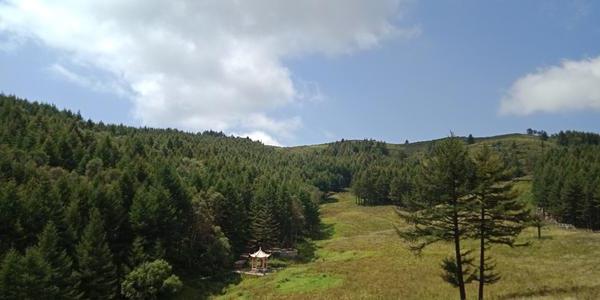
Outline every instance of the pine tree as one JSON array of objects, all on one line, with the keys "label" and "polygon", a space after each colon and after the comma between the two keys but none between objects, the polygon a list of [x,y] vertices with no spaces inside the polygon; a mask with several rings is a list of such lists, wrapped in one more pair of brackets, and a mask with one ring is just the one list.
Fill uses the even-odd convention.
[{"label": "pine tree", "polygon": [[149,260],[149,256],[146,254],[145,247],[145,242],[143,238],[139,236],[135,238],[131,247],[129,258],[129,267],[132,269],[145,262]]},{"label": "pine tree", "polygon": [[475,193],[477,201],[474,203],[480,214],[472,216],[471,222],[475,224],[474,237],[480,240],[480,249],[479,272],[477,276],[479,283],[479,299],[483,299],[485,284],[492,284],[498,281],[500,277],[486,252],[494,244],[504,244],[512,247],[518,234],[525,228],[531,213],[525,209],[525,205],[517,199],[517,194],[513,192],[509,174],[500,157],[486,145],[475,156],[476,182]]},{"label": "pine tree", "polygon": [[409,196],[412,191],[412,184],[410,180],[410,175],[408,170],[409,169],[405,167],[400,170],[398,174],[391,180],[390,186],[389,197],[393,204],[399,206],[405,206],[404,199]]},{"label": "pine tree", "polygon": [[458,138],[452,136],[435,145],[430,156],[422,165],[421,174],[424,186],[421,193],[417,194],[411,206],[418,208],[417,211],[409,213],[398,210],[398,214],[409,223],[414,225],[405,231],[398,231],[399,235],[410,243],[413,251],[419,252],[430,244],[442,241],[452,241],[454,245],[454,257],[444,260],[443,267],[446,273],[443,278],[451,284],[459,288],[460,299],[466,299],[465,284],[474,279],[469,263],[468,252],[461,249],[461,240],[467,237],[471,229],[467,219],[471,214],[469,182],[469,177],[471,166],[468,159],[467,151],[463,144]]},{"label": "pine tree", "polygon": [[272,210],[265,204],[256,204],[252,216],[251,232],[255,242],[260,246],[264,248],[268,248],[273,246],[277,243],[279,234],[279,226],[276,222],[273,216]]},{"label": "pine tree", "polygon": [[595,229],[595,217],[597,213],[598,209],[598,203],[596,202],[595,195],[597,185],[595,185],[595,182],[590,181],[585,187],[583,194],[583,199],[581,199],[581,204],[578,212],[577,213],[577,219],[576,226],[581,226],[588,229]]},{"label": "pine tree", "polygon": [[118,279],[116,273],[116,269],[113,262],[113,256],[107,244],[102,217],[97,209],[93,209],[90,214],[89,222],[84,231],[76,250],[78,261],[78,266],[81,282],[81,290],[84,294],[84,298],[97,299],[110,299],[116,297],[118,290]]},{"label": "pine tree", "polygon": [[21,214],[23,214],[22,202],[18,200],[16,185],[14,182],[7,182],[0,185],[0,237],[0,253],[4,253],[9,249],[13,247],[18,247],[17,243],[24,235],[24,230],[21,225]]},{"label": "pine tree", "polygon": [[469,133],[467,140],[467,144],[473,144],[475,143],[475,139],[474,138],[471,133],[470,135]]},{"label": "pine tree", "polygon": [[600,227],[600,181],[599,181],[596,189],[593,196],[594,201],[593,201],[595,208],[594,214],[592,218],[593,220],[592,230],[598,230]]},{"label": "pine tree", "polygon": [[11,250],[7,253],[3,261],[0,270],[0,299],[16,299],[38,299],[42,296],[47,299],[54,299],[58,298],[58,288],[54,284],[51,276],[52,270],[49,264],[45,261],[37,247],[27,248],[25,255],[21,256],[17,251]]},{"label": "pine tree", "polygon": [[578,214],[581,205],[580,201],[583,200],[583,188],[581,185],[580,179],[577,175],[574,170],[571,170],[566,178],[566,180],[561,192],[560,196],[562,221],[565,223],[574,225],[577,224]]},{"label": "pine tree", "polygon": [[154,243],[157,239],[166,240],[170,240],[172,232],[177,227],[176,210],[171,201],[169,194],[165,189],[158,187],[153,187],[148,185],[138,189],[133,200],[129,213],[130,222],[134,233],[143,238],[149,243]]},{"label": "pine tree", "polygon": [[59,236],[55,226],[51,221],[45,227],[43,231],[39,236],[37,246],[43,258],[49,265],[51,269],[51,281],[57,286],[60,299],[77,299],[82,296],[79,290],[79,282],[77,276],[78,275],[74,273],[72,259],[67,255],[66,251],[59,246]]},{"label": "pine tree", "polygon": [[22,258],[16,250],[10,249],[5,255],[0,268],[0,299],[14,300],[23,299],[23,289],[25,288],[22,283],[22,277],[24,273],[24,269],[22,263]]}]

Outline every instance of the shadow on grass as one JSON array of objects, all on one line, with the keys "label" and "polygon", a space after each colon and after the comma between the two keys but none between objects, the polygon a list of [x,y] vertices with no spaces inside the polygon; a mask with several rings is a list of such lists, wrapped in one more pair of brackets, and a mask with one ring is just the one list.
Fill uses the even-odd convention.
[{"label": "shadow on grass", "polygon": [[191,277],[183,278],[184,284],[184,289],[179,293],[170,299],[208,299],[209,297],[222,294],[224,289],[229,285],[234,284],[238,284],[241,280],[241,276],[236,273],[230,272],[208,277]]},{"label": "shadow on grass", "polygon": [[520,292],[511,293],[500,296],[498,299],[508,299],[536,297],[546,296],[555,295],[553,296],[564,294],[570,295],[574,294],[581,295],[579,294],[590,295],[600,295],[600,284],[595,286],[583,286],[561,287],[554,288],[548,287],[544,287],[537,290],[532,290]]},{"label": "shadow on grass", "polygon": [[303,241],[298,243],[297,245],[298,255],[296,259],[296,261],[300,262],[301,263],[306,263],[311,261],[315,258],[316,254],[317,247],[315,242],[311,240],[305,240]]},{"label": "shadow on grass", "polygon": [[330,224],[320,223],[319,226],[319,231],[311,237],[315,240],[323,240],[330,239],[333,235],[335,232],[334,224]]},{"label": "shadow on grass", "polygon": [[312,261],[315,257],[316,250],[318,248],[315,241],[322,240],[330,239],[333,235],[335,231],[334,225],[330,224],[320,223],[318,232],[312,235],[311,239],[306,239],[302,241],[297,243],[296,247],[298,251],[298,256],[296,260],[299,262],[304,263]]},{"label": "shadow on grass", "polygon": [[340,201],[335,197],[332,196],[335,194],[327,194],[321,199],[320,204],[336,203]]}]

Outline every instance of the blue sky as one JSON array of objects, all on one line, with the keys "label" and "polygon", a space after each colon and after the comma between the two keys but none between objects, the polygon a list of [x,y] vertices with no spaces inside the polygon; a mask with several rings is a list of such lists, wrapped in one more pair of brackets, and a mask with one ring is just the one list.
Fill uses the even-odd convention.
[{"label": "blue sky", "polygon": [[[424,140],[442,137],[453,131],[457,134],[481,136],[524,131],[529,127],[554,132],[565,128],[600,132],[600,2],[594,1],[345,1],[308,1],[304,4],[279,3],[275,1],[257,1],[248,6],[232,3],[207,1],[200,7],[181,1],[182,9],[161,7],[160,2],[140,11],[135,2],[128,5],[110,1],[90,7],[64,4],[61,8],[41,1],[0,1],[0,90],[33,100],[55,103],[59,107],[79,111],[92,120],[141,126],[175,127],[190,131],[214,129],[237,135],[246,135],[270,144],[294,145],[320,143],[343,138],[371,138],[393,142]],[[199,21],[181,21],[182,14]]]}]

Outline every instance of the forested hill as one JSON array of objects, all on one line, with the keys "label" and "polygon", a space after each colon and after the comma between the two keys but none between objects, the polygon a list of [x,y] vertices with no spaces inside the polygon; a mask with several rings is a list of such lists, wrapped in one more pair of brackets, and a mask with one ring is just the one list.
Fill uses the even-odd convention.
[{"label": "forested hill", "polygon": [[28,297],[50,285],[53,291],[43,291],[65,296],[82,294],[84,298],[111,298],[120,294],[120,283],[143,263],[163,259],[179,273],[188,273],[212,275],[231,268],[233,259],[239,254],[259,246],[293,246],[295,242],[316,233],[320,222],[318,206],[325,192],[340,190],[349,186],[354,172],[363,164],[390,159],[388,155],[368,150],[346,156],[322,153],[299,153],[209,131],[195,134],[168,129],[136,128],[119,125],[107,125],[84,120],[80,115],[44,104],[32,103],[12,96],[0,95],[0,256],[3,260],[0,272],[0,292],[18,291],[22,294],[0,295],[0,298]]},{"label": "forested hill", "polygon": [[[289,154],[247,139],[226,137],[219,133],[209,132],[190,134],[177,131],[98,124],[83,120],[81,116],[46,105],[32,104],[12,97],[1,96],[0,105],[0,256],[13,259],[15,253],[32,256],[43,238],[47,228],[53,227],[57,233],[56,251],[65,253],[68,267],[85,278],[76,279],[84,285],[93,281],[95,287],[83,286],[78,289],[86,294],[105,290],[104,299],[119,294],[119,283],[125,274],[145,260],[164,258],[178,269],[210,274],[230,267],[232,257],[250,245],[293,244],[295,240],[314,232],[319,223],[318,208],[320,193],[308,180],[328,166],[302,156]],[[60,291],[66,293],[72,286],[62,273]],[[93,252],[104,248],[102,255]]]}]

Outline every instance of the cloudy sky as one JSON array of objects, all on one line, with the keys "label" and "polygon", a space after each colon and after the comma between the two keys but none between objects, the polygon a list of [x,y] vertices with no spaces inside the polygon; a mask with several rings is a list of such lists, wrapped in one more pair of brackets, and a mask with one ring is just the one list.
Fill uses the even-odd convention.
[{"label": "cloudy sky", "polygon": [[312,144],[344,138],[372,138],[393,142],[424,140],[447,135],[451,130],[460,135],[472,134],[478,136],[524,131],[529,127],[553,132],[562,129],[600,131],[600,1],[537,1],[373,0],[315,0],[293,1],[269,0],[186,0],[180,1],[116,0],[86,1],[0,0],[0,91],[78,111],[92,120],[140,126],[171,127],[191,131],[212,129],[260,140],[267,144],[284,145]]}]

